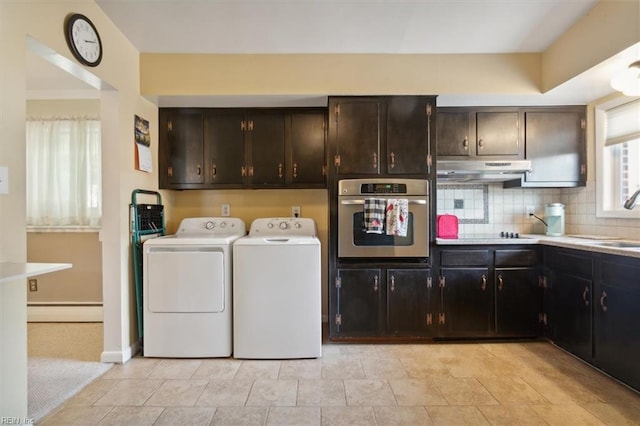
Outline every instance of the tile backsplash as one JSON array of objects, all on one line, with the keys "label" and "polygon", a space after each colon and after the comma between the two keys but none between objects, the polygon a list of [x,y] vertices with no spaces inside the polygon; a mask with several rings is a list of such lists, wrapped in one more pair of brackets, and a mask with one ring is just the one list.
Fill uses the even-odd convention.
[{"label": "tile backsplash", "polygon": [[455,214],[460,219],[459,231],[460,237],[470,237],[474,235],[487,234],[499,235],[501,231],[529,234],[544,234],[546,230],[544,225],[538,220],[527,215],[526,210],[527,206],[533,206],[535,215],[545,220],[545,204],[559,202],[565,204],[565,234],[574,234],[608,236],[640,240],[640,219],[596,218],[596,206],[595,183],[589,182],[586,187],[572,188],[503,188],[501,184],[437,184],[437,214]]}]

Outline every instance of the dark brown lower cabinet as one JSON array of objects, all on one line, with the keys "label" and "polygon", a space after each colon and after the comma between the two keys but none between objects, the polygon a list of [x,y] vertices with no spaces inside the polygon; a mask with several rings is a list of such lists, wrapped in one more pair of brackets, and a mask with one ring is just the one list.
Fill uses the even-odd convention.
[{"label": "dark brown lower cabinet", "polygon": [[406,268],[397,269],[375,268],[339,268],[333,280],[330,298],[330,338],[337,338],[407,338],[411,339],[429,337],[435,324],[435,315],[431,312],[432,286],[431,272],[429,268]]},{"label": "dark brown lower cabinet", "polygon": [[540,278],[538,249],[517,247],[506,248],[483,246],[486,248],[477,248],[466,247],[458,248],[448,247],[440,252],[440,273],[438,284],[441,294],[441,305],[443,315],[438,317],[439,325],[439,336],[444,338],[534,338],[541,334],[540,318],[542,295],[539,283]]},{"label": "dark brown lower cabinet", "polygon": [[489,276],[489,271],[488,267],[464,268],[442,268],[440,272],[439,289],[441,293],[442,313],[438,315],[439,336],[452,338],[459,337],[485,337],[493,335],[494,328],[493,324],[494,318],[492,311],[494,294],[494,289]]},{"label": "dark brown lower cabinet", "polygon": [[333,305],[335,312],[331,313],[330,326],[331,336],[371,337],[380,335],[381,329],[381,305],[383,291],[381,287],[382,269],[339,269],[332,283],[335,288],[333,292],[334,296]]},{"label": "dark brown lower cabinet", "polygon": [[640,283],[640,259],[636,257],[605,254],[583,250],[552,248],[545,248],[545,266],[547,277],[549,338],[556,344],[635,389],[640,391],[640,369],[637,361],[640,357]]},{"label": "dark brown lower cabinet", "polygon": [[427,336],[433,328],[435,319],[433,315],[432,304],[432,282],[431,271],[427,269],[414,270],[410,269],[388,269],[387,274],[387,330],[389,334],[396,336]]},{"label": "dark brown lower cabinet", "polygon": [[620,256],[610,256],[604,255],[600,261],[596,277],[593,308],[594,316],[594,346],[595,364],[604,371],[633,387],[640,390],[640,366],[638,362],[640,358],[640,298],[640,259],[628,258]]},{"label": "dark brown lower cabinet", "polygon": [[497,268],[494,274],[496,309],[495,332],[498,337],[538,337],[541,332],[541,327],[539,317],[541,310],[542,294],[539,285],[539,271],[537,267],[515,267],[511,268]]},{"label": "dark brown lower cabinet", "polygon": [[594,261],[590,253],[582,255],[578,252],[552,248],[546,248],[544,253],[546,274],[547,290],[545,312],[547,316],[548,330],[547,337],[551,339],[554,343],[585,360],[591,361],[593,357],[593,328],[592,317],[593,295]]}]

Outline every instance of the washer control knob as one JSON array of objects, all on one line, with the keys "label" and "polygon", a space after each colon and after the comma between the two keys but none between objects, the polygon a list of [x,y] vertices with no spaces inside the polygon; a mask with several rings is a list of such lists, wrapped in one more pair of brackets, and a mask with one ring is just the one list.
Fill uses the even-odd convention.
[{"label": "washer control knob", "polygon": [[301,224],[298,222],[295,223],[295,228],[299,228],[297,229],[301,228]]},{"label": "washer control knob", "polygon": [[284,229],[283,230],[288,228],[288,226],[287,222],[284,222],[284,221],[280,223],[279,226],[280,229]]},{"label": "washer control knob", "polygon": [[219,226],[221,228],[226,228],[227,224],[225,221],[224,221],[220,223]]},{"label": "washer control knob", "polygon": [[273,228],[274,224],[273,226],[273,223],[269,222],[267,225],[267,226],[269,229]]},{"label": "washer control knob", "polygon": [[207,230],[211,230],[215,228],[215,223],[212,221],[208,221],[207,223],[206,221],[205,227]]}]

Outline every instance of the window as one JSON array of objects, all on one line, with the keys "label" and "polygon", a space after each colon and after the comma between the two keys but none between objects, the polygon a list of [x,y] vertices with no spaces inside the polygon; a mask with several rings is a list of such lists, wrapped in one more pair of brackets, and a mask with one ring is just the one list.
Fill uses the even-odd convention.
[{"label": "window", "polygon": [[629,211],[623,207],[624,203],[636,190],[640,189],[640,99],[630,101],[626,98],[626,102],[618,100],[596,108],[596,156],[598,216],[604,217],[635,218],[639,216],[638,211]]},{"label": "window", "polygon": [[31,227],[63,227],[68,228],[99,227],[101,218],[101,133],[100,122],[97,118],[87,117],[58,117],[54,118],[32,117],[27,120],[26,136],[27,168],[27,225]]}]

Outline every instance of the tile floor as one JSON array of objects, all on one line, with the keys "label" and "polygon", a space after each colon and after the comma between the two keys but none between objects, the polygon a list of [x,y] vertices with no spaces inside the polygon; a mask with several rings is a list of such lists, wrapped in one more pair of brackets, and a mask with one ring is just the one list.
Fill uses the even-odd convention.
[{"label": "tile floor", "polygon": [[125,364],[116,366],[42,420],[41,425],[347,425],[609,425],[640,424],[640,396],[548,343],[525,343],[413,344],[408,345],[354,344],[324,344],[322,359],[270,361],[223,359],[200,359],[190,360],[135,358]]}]

